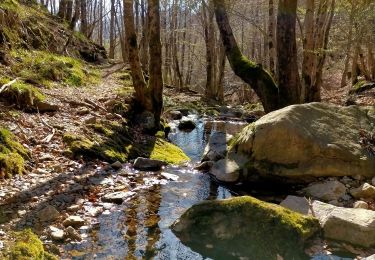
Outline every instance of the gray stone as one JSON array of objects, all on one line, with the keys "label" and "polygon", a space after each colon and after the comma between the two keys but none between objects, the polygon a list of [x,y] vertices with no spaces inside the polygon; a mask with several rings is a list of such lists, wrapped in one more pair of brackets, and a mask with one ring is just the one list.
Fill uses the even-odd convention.
[{"label": "gray stone", "polygon": [[365,107],[355,106],[341,107],[336,105],[321,103],[308,103],[310,104],[294,105],[269,113],[244,129],[236,138],[232,149],[228,155],[239,154],[247,157],[248,161],[246,167],[261,177],[269,178],[274,177],[287,179],[291,181],[307,181],[321,177],[328,177],[359,176],[369,178],[375,177],[375,157],[371,155],[367,149],[360,144],[360,125],[361,131],[372,132],[375,124],[375,107]]},{"label": "gray stone", "polygon": [[80,227],[84,225],[85,223],[85,221],[79,216],[69,216],[68,218],[63,221],[63,225],[66,227],[70,226],[75,227]]},{"label": "gray stone", "polygon": [[118,191],[120,192],[109,193],[111,194],[106,194],[106,195],[102,197],[102,201],[105,202],[120,204],[123,203],[124,200],[134,195],[136,193],[132,192],[128,191],[129,192]]},{"label": "gray stone", "polygon": [[37,108],[39,112],[43,113],[44,112],[55,112],[59,110],[59,106],[55,104],[50,103],[45,101],[38,101],[36,105]]},{"label": "gray stone", "polygon": [[111,164],[111,167],[116,170],[118,170],[122,168],[123,166],[121,162],[117,161],[116,162]]},{"label": "gray stone", "polygon": [[135,161],[133,167],[138,170],[149,171],[159,171],[162,167],[167,165],[167,163],[162,161],[139,157]]},{"label": "gray stone", "polygon": [[353,197],[358,199],[363,198],[374,198],[375,196],[375,187],[367,183],[365,183],[360,186],[360,187],[350,190],[350,192]]},{"label": "gray stone", "polygon": [[182,119],[183,115],[180,111],[170,111],[167,113],[167,117],[173,120],[178,120]]},{"label": "gray stone", "polygon": [[210,171],[211,174],[216,177],[219,181],[231,183],[229,182],[236,182],[239,180],[240,176],[240,165],[233,160],[227,159],[222,159],[214,164]]},{"label": "gray stone", "polygon": [[318,201],[314,201],[310,202],[304,198],[292,196],[288,196],[281,204],[281,205],[294,211],[306,214],[310,214],[318,218],[323,229],[325,237],[330,239],[348,242],[357,245],[365,247],[375,247],[375,211],[363,209],[344,208],[335,206]]},{"label": "gray stone", "polygon": [[228,148],[228,143],[233,136],[227,134],[223,132],[214,132],[210,137],[208,143],[205,148],[202,161],[217,161],[225,158]]},{"label": "gray stone", "polygon": [[66,233],[66,238],[70,239],[74,241],[82,241],[82,238],[80,234],[71,226],[70,226],[68,227],[67,227],[65,231]]},{"label": "gray stone", "polygon": [[51,226],[49,227],[51,239],[52,239],[56,241],[62,241],[64,239],[64,235],[65,235],[64,231],[58,228]]},{"label": "gray stone", "polygon": [[311,185],[304,189],[304,193],[305,191],[308,196],[326,201],[338,200],[340,197],[344,196],[346,192],[346,188],[345,185],[338,181],[334,180],[335,181],[329,181],[320,183],[316,183]]},{"label": "gray stone", "polygon": [[47,222],[56,220],[60,215],[60,214],[56,209],[56,208],[50,205],[48,205],[45,207],[37,213],[37,216],[41,222]]},{"label": "gray stone", "polygon": [[215,162],[211,161],[205,161],[201,163],[194,168],[195,169],[201,171],[206,172],[210,171],[213,166]]},{"label": "gray stone", "polygon": [[353,204],[353,208],[357,208],[368,209],[369,207],[368,203],[363,201],[357,201]]}]

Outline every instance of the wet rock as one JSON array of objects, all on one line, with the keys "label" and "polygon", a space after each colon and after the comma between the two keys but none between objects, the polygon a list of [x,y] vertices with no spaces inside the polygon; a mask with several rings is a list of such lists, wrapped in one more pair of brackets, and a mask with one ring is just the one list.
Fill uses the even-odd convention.
[{"label": "wet rock", "polygon": [[310,205],[308,201],[304,198],[292,196],[288,196],[280,205],[300,213],[313,215],[318,218],[323,229],[325,237],[330,239],[348,242],[357,245],[365,247],[371,247],[375,246],[375,211],[363,209],[344,208],[335,206],[318,201],[312,201]]},{"label": "wet rock", "polygon": [[162,171],[161,176],[168,180],[173,181],[178,181],[179,177],[179,176],[172,174],[164,172],[163,173]]},{"label": "wet rock", "polygon": [[201,163],[194,168],[194,169],[205,172],[209,172],[213,166],[215,162],[211,161],[205,161]]},{"label": "wet rock", "polygon": [[207,145],[204,152],[202,161],[217,161],[225,158],[228,148],[228,143],[233,136],[227,134],[223,132],[214,132],[210,137]]},{"label": "wet rock", "polygon": [[360,187],[350,190],[351,195],[355,198],[357,199],[364,198],[375,198],[375,187],[367,183],[365,183],[360,186]]},{"label": "wet rock", "polygon": [[180,111],[170,111],[167,113],[167,117],[173,120],[178,120],[182,119],[183,115]]},{"label": "wet rock", "polygon": [[133,167],[138,170],[147,171],[157,171],[161,170],[162,167],[167,165],[167,163],[162,161],[139,157],[135,161]]},{"label": "wet rock", "polygon": [[235,161],[227,159],[222,159],[214,164],[210,171],[211,174],[216,177],[219,181],[226,182],[235,182],[239,180],[240,175],[239,171],[240,167]]},{"label": "wet rock", "polygon": [[65,235],[63,230],[60,229],[52,226],[49,227],[51,239],[55,240],[56,241],[62,241],[64,239],[64,235]]},{"label": "wet rock", "polygon": [[327,201],[337,200],[346,194],[346,186],[340,182],[336,180],[333,181],[328,181],[321,183],[316,183],[309,186],[303,190],[307,195],[320,200]]},{"label": "wet rock", "polygon": [[132,192],[127,192],[119,191],[121,192],[116,192],[108,194],[102,197],[102,201],[105,202],[120,204],[121,204],[125,201],[124,200],[134,195],[136,193]]},{"label": "wet rock", "polygon": [[47,206],[40,210],[37,214],[38,219],[42,222],[48,222],[56,220],[60,215],[60,214],[55,207],[51,206],[52,205],[47,205]]},{"label": "wet rock", "polygon": [[173,224],[172,230],[183,243],[195,251],[213,259],[234,259],[230,252],[236,252],[236,259],[240,259],[241,257],[252,256],[252,259],[276,259],[277,254],[281,256],[285,259],[304,259],[303,245],[305,241],[319,230],[319,224],[318,220],[311,217],[306,217],[300,214],[292,212],[276,205],[260,201],[251,197],[237,197],[227,200],[205,201],[192,207],[185,212],[180,219]]},{"label": "wet rock", "polygon": [[71,226],[70,226],[65,229],[66,234],[66,238],[74,241],[82,241],[82,238],[80,234]]},{"label": "wet rock", "polygon": [[353,204],[353,208],[355,208],[368,209],[369,207],[368,203],[363,201],[357,201]]},{"label": "wet rock", "polygon": [[122,168],[123,166],[121,162],[117,161],[115,163],[111,164],[111,167],[116,170],[118,170]]},{"label": "wet rock", "polygon": [[79,205],[71,205],[73,206],[69,206],[67,209],[68,212],[76,212],[82,207]]},{"label": "wet rock", "polygon": [[179,123],[178,128],[179,130],[189,132],[195,129],[196,128],[196,124],[191,120],[183,120]]},{"label": "wet rock", "polygon": [[359,144],[360,129],[356,125],[361,125],[361,131],[372,133],[375,122],[375,108],[355,106],[343,107],[330,104],[318,103],[311,103],[299,105],[292,105],[268,114],[246,128],[238,135],[228,156],[239,154],[247,157],[248,161],[246,166],[252,173],[265,178],[280,177],[292,181],[306,182],[321,177],[333,176],[338,177],[349,176],[353,177],[358,176],[374,178],[375,174],[375,157],[371,155],[367,149]]},{"label": "wet rock", "polygon": [[84,225],[85,223],[85,221],[79,216],[69,216],[68,218],[63,221],[63,225],[66,227],[70,226],[75,227],[80,227]]}]

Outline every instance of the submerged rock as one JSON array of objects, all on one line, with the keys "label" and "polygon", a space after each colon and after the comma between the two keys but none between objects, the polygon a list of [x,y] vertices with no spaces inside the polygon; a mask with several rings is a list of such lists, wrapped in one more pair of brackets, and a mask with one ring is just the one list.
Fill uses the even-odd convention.
[{"label": "submerged rock", "polygon": [[330,181],[319,183],[315,183],[311,185],[304,189],[304,192],[308,195],[312,197],[326,201],[338,200],[340,198],[346,194],[346,189],[345,185],[338,181],[334,180],[335,181]]},{"label": "submerged rock", "polygon": [[167,163],[163,161],[144,158],[140,157],[135,160],[133,167],[138,170],[147,171],[157,171],[161,170],[162,167],[167,165]]},{"label": "submerged rock", "polygon": [[239,259],[242,257],[251,257],[251,259],[276,259],[277,254],[286,259],[305,259],[303,248],[304,242],[319,230],[319,224],[317,219],[310,217],[306,217],[302,215],[285,209],[277,205],[263,202],[251,197],[237,197],[226,200],[212,201],[208,201],[195,205],[186,211],[180,219],[173,224],[172,230],[181,240],[186,245],[205,256],[215,259]]},{"label": "submerged rock", "polygon": [[238,135],[234,139],[228,155],[238,154],[248,157],[245,167],[251,174],[266,178],[280,177],[286,180],[298,182],[306,182],[320,177],[343,176],[354,176],[371,177],[375,176],[375,158],[363,143],[364,133],[372,133],[375,122],[375,107],[360,107],[356,106],[344,107],[329,104],[315,103],[300,105],[293,105],[268,114],[246,128]]},{"label": "submerged rock", "polygon": [[300,213],[312,215],[319,219],[319,221],[324,231],[325,237],[330,239],[348,242],[357,245],[365,247],[375,247],[375,211],[363,209],[355,209],[338,207],[318,201],[313,201],[310,203],[306,198],[292,196],[288,196],[280,205]]},{"label": "submerged rock", "polygon": [[184,131],[190,132],[191,131],[195,129],[196,128],[196,124],[191,120],[183,120],[179,123],[178,128],[179,130]]}]

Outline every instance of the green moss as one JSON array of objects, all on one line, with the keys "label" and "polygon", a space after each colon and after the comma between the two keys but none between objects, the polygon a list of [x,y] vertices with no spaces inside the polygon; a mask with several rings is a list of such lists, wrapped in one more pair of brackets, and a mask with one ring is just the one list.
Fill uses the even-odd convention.
[{"label": "green moss", "polygon": [[15,241],[14,245],[10,248],[9,259],[12,260],[57,260],[58,258],[50,254],[44,250],[42,242],[39,239],[31,230],[24,230],[26,231],[19,232],[15,234]]},{"label": "green moss", "polygon": [[10,177],[14,174],[22,174],[24,170],[25,160],[30,158],[29,152],[17,141],[15,136],[8,130],[0,127],[0,168],[2,172],[6,177]]},{"label": "green moss", "polygon": [[[318,220],[314,218],[301,215],[274,204],[266,203],[251,197],[237,197],[228,200],[212,201],[208,201],[194,206],[184,213],[180,220],[173,225],[173,230],[182,241],[184,243],[195,251],[199,252],[206,256],[216,259],[237,259],[241,257],[252,256],[252,259],[276,259],[277,254],[281,256],[285,259],[308,259],[303,250],[306,240],[312,237],[320,228]],[[206,246],[211,244],[211,248]]]},{"label": "green moss", "polygon": [[18,61],[12,65],[12,69],[13,73],[21,77],[45,86],[49,86],[54,82],[58,82],[65,83],[72,86],[81,86],[90,83],[98,82],[99,74],[97,71],[89,71],[85,69],[83,63],[76,59],[70,57],[58,55],[42,51],[28,51],[19,49],[11,52],[11,56]]},{"label": "green moss", "polygon": [[149,156],[151,159],[160,160],[166,162],[170,164],[180,164],[186,162],[190,160],[188,156],[178,147],[171,143],[170,143],[163,139],[159,138],[157,138]]}]

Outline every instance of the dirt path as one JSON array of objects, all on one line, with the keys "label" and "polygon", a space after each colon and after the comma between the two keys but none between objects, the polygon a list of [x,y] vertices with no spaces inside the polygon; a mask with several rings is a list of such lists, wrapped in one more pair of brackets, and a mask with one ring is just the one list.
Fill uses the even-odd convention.
[{"label": "dirt path", "polygon": [[[42,234],[46,231],[46,227],[58,219],[63,219],[68,208],[74,204],[95,197],[99,190],[95,185],[90,185],[89,178],[101,171],[110,167],[106,164],[99,161],[87,164],[82,161],[76,161],[66,157],[64,152],[66,148],[63,142],[63,135],[67,132],[80,133],[86,131],[83,126],[85,122],[103,118],[114,120],[122,120],[119,116],[106,110],[106,102],[117,98],[119,89],[123,86],[123,81],[119,79],[119,70],[124,66],[120,64],[115,65],[99,68],[103,77],[102,81],[95,86],[76,88],[70,87],[56,88],[42,91],[47,95],[48,99],[59,106],[59,111],[53,113],[31,114],[9,109],[0,103],[0,111],[2,115],[0,123],[14,132],[19,138],[22,144],[29,148],[32,154],[32,162],[26,167],[29,173],[23,176],[15,176],[10,179],[1,180],[0,193],[0,241],[7,241],[9,231],[28,227],[32,227],[35,232]],[[59,215],[53,216],[57,209]],[[96,181],[100,182],[99,176]],[[45,207],[50,208],[44,211]]]}]

